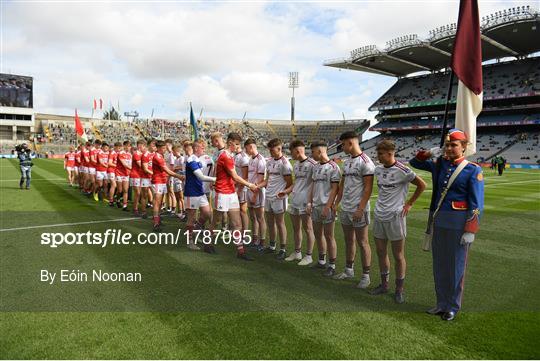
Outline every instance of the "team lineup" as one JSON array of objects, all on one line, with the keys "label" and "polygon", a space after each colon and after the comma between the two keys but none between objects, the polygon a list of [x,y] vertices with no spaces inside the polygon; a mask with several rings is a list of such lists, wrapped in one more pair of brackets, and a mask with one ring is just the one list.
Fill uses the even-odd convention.
[{"label": "team lineup", "polygon": [[[152,208],[152,231],[162,232],[161,216],[166,213],[178,216],[179,221],[186,222],[187,246],[192,251],[202,250],[211,254],[217,252],[212,242],[202,242],[203,234],[228,230],[239,260],[252,261],[247,249],[264,254],[276,254],[276,259],[320,269],[323,275],[337,280],[354,279],[357,247],[360,251],[361,271],[357,287],[366,290],[371,284],[371,266],[372,254],[368,232],[370,223],[378,259],[380,283],[367,291],[374,296],[389,293],[390,265],[388,242],[394,259],[395,284],[393,297],[396,303],[405,303],[404,285],[406,273],[405,247],[407,214],[426,187],[426,182],[407,166],[395,159],[396,146],[392,140],[381,140],[376,147],[378,166],[362,151],[357,132],[342,133],[339,139],[346,157],[340,166],[328,156],[326,142],[314,142],[309,145],[311,156],[306,155],[306,145],[300,140],[293,140],[288,144],[294,166],[283,153],[283,142],[276,138],[268,141],[269,159],[259,154],[255,139],[243,140],[238,133],[230,133],[225,139],[221,133],[213,133],[209,139],[216,152],[208,156],[206,140],[185,141],[176,146],[172,140],[139,140],[134,146],[128,141],[111,145],[98,140],[73,147],[65,154],[64,164],[70,185],[77,185],[82,193],[128,212],[128,204],[131,199],[133,215],[147,219],[147,208]],[[413,167],[432,172],[434,191],[431,201],[429,231],[432,235],[433,267],[437,305],[427,313],[440,316],[444,320],[452,320],[460,309],[467,254],[476,232],[483,205],[483,179],[480,166],[465,160],[464,155],[468,139],[464,132],[454,129],[449,132],[443,149],[420,150],[410,163]],[[286,212],[290,218],[293,228],[294,250],[287,256]],[[341,223],[345,244],[344,252],[338,252],[334,231],[336,219]],[[375,181],[378,193],[371,222],[370,199]],[[344,257],[345,267],[341,273],[336,270],[336,258]],[[410,183],[416,187],[407,200]]]}]

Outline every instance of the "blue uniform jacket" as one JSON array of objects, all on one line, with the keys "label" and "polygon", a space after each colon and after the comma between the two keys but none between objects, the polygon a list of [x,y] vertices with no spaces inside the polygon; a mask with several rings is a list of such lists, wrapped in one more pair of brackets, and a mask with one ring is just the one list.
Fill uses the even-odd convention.
[{"label": "blue uniform jacket", "polygon": [[[476,233],[479,228],[479,222],[484,204],[484,185],[482,169],[479,165],[470,162],[462,171],[454,181],[449,190],[436,216],[434,226],[442,228],[460,230],[466,232]],[[434,212],[438,204],[442,192],[448,183],[450,177],[464,157],[453,162],[440,156],[437,160],[426,160],[422,161],[416,157],[410,160],[410,165],[415,168],[427,171],[432,173],[433,189],[434,195],[431,202],[430,211]]]}]

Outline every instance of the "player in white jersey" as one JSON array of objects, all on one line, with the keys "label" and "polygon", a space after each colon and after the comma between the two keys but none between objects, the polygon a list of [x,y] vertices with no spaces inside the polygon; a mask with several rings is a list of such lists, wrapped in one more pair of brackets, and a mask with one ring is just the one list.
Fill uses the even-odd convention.
[{"label": "player in white jersey", "polygon": [[[176,178],[172,178],[173,182],[172,185],[173,191],[176,201],[177,209],[176,209],[178,217],[182,220],[186,219],[184,199],[184,181]],[[182,146],[178,145],[174,145],[172,149],[172,153],[174,157],[174,164],[172,168],[175,173],[185,176],[185,156],[181,153]]]},{"label": "player in white jersey", "polygon": [[[317,162],[305,155],[305,144],[300,140],[294,140],[290,142],[289,148],[293,159],[296,161],[293,167],[294,179],[294,183],[278,195],[282,197],[292,194],[288,210],[292,223],[295,246],[295,250],[284,260],[289,261],[300,261],[297,265],[304,266],[310,265],[313,261],[312,254],[314,243],[314,237],[312,221],[310,215],[307,214],[306,209],[308,201],[307,197],[312,184],[312,171]],[[307,235],[307,243],[306,256],[302,259],[302,228]]]},{"label": "player in white jersey", "polygon": [[[236,183],[236,189],[240,205],[240,213],[242,224],[242,231],[243,231],[249,228],[249,219],[248,212],[247,193],[248,189],[244,186]],[[248,181],[248,174],[249,156],[242,150],[242,146],[243,145],[239,144],[234,156],[234,160],[236,173],[244,179]]]},{"label": "player in white jersey", "polygon": [[[307,213],[311,215],[314,228],[314,234],[319,246],[319,260],[317,264],[318,268],[326,268],[325,276],[335,276],[335,263],[337,255],[336,241],[334,235],[334,228],[336,211],[334,203],[338,192],[341,175],[340,169],[334,161],[330,160],[327,154],[327,143],[318,141],[311,144],[312,157],[318,162],[315,166],[312,172],[312,176],[313,182],[308,195]],[[326,251],[328,251],[328,263],[325,262],[326,256]],[[323,234],[326,242],[323,241]]]},{"label": "player in white jersey", "polygon": [[368,238],[368,226],[370,222],[370,205],[369,200],[372,194],[373,182],[373,177],[375,166],[372,160],[361,150],[357,132],[349,131],[341,134],[340,139],[344,153],[348,155],[343,164],[343,174],[338,195],[335,204],[341,204],[340,218],[346,245],[346,263],[344,271],[333,278],[338,279],[348,279],[354,277],[354,264],[356,256],[356,243],[361,249],[362,275],[357,287],[363,289],[367,288],[370,283],[371,251]]},{"label": "player in white jersey", "polygon": [[258,184],[259,188],[266,187],[265,211],[266,219],[269,231],[270,244],[266,251],[270,253],[275,252],[276,246],[276,233],[278,233],[280,242],[280,248],[277,259],[283,261],[286,257],[287,231],[284,216],[287,209],[288,198],[282,192],[292,186],[292,167],[289,161],[282,153],[282,141],[276,137],[268,142],[267,146],[270,152],[271,156],[266,163],[266,167],[267,173],[266,178],[262,183]]},{"label": "player in white jersey", "polygon": [[[175,177],[169,176],[167,184],[167,193],[166,197],[164,197],[167,208],[167,212],[173,214],[177,212],[176,207],[177,209],[177,204],[176,199],[173,188],[174,182]],[[164,156],[166,164],[169,170],[173,171],[175,162],[175,158],[173,151],[173,139],[166,139],[165,141],[166,151]]]},{"label": "player in white jersey", "polygon": [[[388,287],[390,263],[387,251],[387,245],[390,240],[395,262],[395,270],[396,274],[394,299],[398,304],[405,301],[403,287],[406,269],[406,264],[404,252],[404,244],[406,236],[406,217],[410,209],[425,189],[426,183],[410,169],[401,163],[395,160],[395,143],[390,140],[383,140],[376,145],[377,156],[381,165],[376,167],[375,172],[379,192],[375,208],[375,218],[373,229],[379,263],[381,278],[381,284],[369,293],[376,295],[387,293]],[[406,200],[408,192],[409,183],[415,184],[416,188],[410,199]]]},{"label": "player in white jersey", "polygon": [[[252,226],[251,228],[253,240],[253,245],[256,246],[258,251],[264,251],[266,228],[266,221],[264,213],[265,195],[265,188],[261,188],[253,192],[249,189],[247,194],[249,215]],[[249,157],[248,168],[248,181],[255,184],[263,183],[266,171],[266,159],[258,152],[256,142],[254,138],[248,138],[244,143],[244,148]]]}]

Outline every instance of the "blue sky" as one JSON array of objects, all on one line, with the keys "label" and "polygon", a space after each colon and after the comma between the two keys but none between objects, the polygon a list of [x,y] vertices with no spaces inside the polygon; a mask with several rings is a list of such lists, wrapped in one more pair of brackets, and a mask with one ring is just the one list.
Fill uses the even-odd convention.
[{"label": "blue sky", "polygon": [[[136,3],[2,2],[2,55],[0,71],[34,76],[34,103],[37,112],[72,114],[75,107],[84,115],[90,115],[92,99],[102,97],[106,104],[120,102],[121,111],[136,110],[144,117],[150,116],[153,108],[155,116],[172,118],[187,117],[189,102],[193,102],[196,113],[204,107],[204,117],[239,118],[246,112],[249,118],[285,119],[289,117],[290,91],[287,86],[287,73],[294,70],[300,72],[300,87],[297,92],[297,119],[340,119],[343,112],[347,118],[374,118],[367,108],[395,82],[393,78],[325,67],[321,64],[327,59],[348,56],[350,50],[361,46],[374,44],[382,48],[387,40],[406,34],[416,33],[421,37],[426,37],[430,29],[456,21],[458,1],[351,1],[345,2],[282,2],[278,3],[266,2],[158,2]],[[520,2],[479,0],[482,15],[510,7],[529,3]]]}]

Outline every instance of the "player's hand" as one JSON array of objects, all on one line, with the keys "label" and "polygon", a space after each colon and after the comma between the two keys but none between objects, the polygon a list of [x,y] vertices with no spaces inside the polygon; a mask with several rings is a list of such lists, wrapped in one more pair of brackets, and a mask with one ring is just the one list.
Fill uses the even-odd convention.
[{"label": "player's hand", "polygon": [[353,214],[353,220],[357,222],[358,221],[360,221],[364,215],[364,209],[362,208],[358,208]]},{"label": "player's hand", "polygon": [[277,198],[283,198],[287,196],[287,193],[283,191],[282,191],[280,192],[279,192],[277,196],[279,197]]},{"label": "player's hand", "polygon": [[462,235],[461,240],[461,245],[469,245],[473,243],[475,236],[475,234],[474,233],[466,232]]},{"label": "player's hand", "polygon": [[258,186],[252,183],[249,183],[248,188],[252,191],[254,191],[259,188],[256,187]]},{"label": "player's hand", "polygon": [[211,181],[209,181],[213,183],[216,182],[216,177],[211,177]]},{"label": "player's hand", "polygon": [[311,215],[312,211],[312,203],[308,203],[306,206],[306,213],[309,215]]},{"label": "player's hand", "polygon": [[402,217],[406,217],[408,215],[410,208],[411,210],[412,205],[408,203],[405,203],[405,204],[402,211],[401,215]]},{"label": "player's hand", "polygon": [[434,147],[429,150],[430,156],[431,157],[433,157],[437,158],[442,155],[442,151],[440,147]]},{"label": "player's hand", "polygon": [[323,208],[322,212],[322,216],[323,218],[327,218],[329,215],[331,211],[331,208],[326,205]]}]

